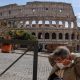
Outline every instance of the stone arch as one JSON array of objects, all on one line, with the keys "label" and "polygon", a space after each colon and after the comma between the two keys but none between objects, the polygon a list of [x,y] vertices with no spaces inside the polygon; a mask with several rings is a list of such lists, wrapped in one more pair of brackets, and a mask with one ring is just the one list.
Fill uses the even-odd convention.
[{"label": "stone arch", "polygon": [[36,21],[34,19],[32,22],[32,27],[36,27]]},{"label": "stone arch", "polygon": [[63,22],[61,21],[59,21],[59,28],[62,28],[63,26]]},{"label": "stone arch", "polygon": [[24,27],[29,27],[29,21],[26,21],[24,25]]},{"label": "stone arch", "polygon": [[62,25],[63,24],[62,21],[59,21],[59,25]]},{"label": "stone arch", "polygon": [[41,20],[37,22],[39,23],[37,24],[43,24],[43,21]]},{"label": "stone arch", "polygon": [[29,25],[29,21],[26,21],[25,24],[28,25]]},{"label": "stone arch", "polygon": [[73,33],[72,32],[71,37],[72,40],[75,39],[75,34]]},{"label": "stone arch", "polygon": [[52,27],[56,28],[56,21],[52,21]]},{"label": "stone arch", "polygon": [[50,35],[49,37],[49,33],[45,33],[45,39],[49,39]]},{"label": "stone arch", "polygon": [[42,39],[42,32],[39,32],[38,35],[38,39]]},{"label": "stone arch", "polygon": [[52,33],[52,39],[56,39],[56,33]]},{"label": "stone arch", "polygon": [[49,24],[49,21],[47,20],[46,19],[45,24]]},{"label": "stone arch", "polygon": [[67,39],[68,41],[69,37],[69,33],[66,33],[65,35],[65,39]]},{"label": "stone arch", "polygon": [[52,24],[56,24],[56,21],[52,21]]},{"label": "stone arch", "polygon": [[33,19],[32,24],[36,24],[36,21],[34,20]]},{"label": "stone arch", "polygon": [[63,39],[63,37],[62,33],[59,33],[59,39]]},{"label": "stone arch", "polygon": [[18,25],[18,29],[19,28],[23,27],[23,21],[20,21]]}]

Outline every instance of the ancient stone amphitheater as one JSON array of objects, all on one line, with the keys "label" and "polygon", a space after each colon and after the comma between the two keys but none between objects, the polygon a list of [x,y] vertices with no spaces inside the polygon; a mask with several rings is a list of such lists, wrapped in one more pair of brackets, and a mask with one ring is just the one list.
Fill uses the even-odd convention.
[{"label": "ancient stone amphitheater", "polygon": [[71,51],[79,52],[80,50],[80,40],[79,42],[80,36],[80,31],[78,25],[77,27],[76,17],[73,10],[72,5],[68,3],[58,2],[43,2],[35,1],[33,2],[29,2],[25,4],[27,5],[23,5],[11,4],[0,7],[0,34],[3,35],[5,31],[12,29],[23,29],[29,31],[31,34],[36,36],[38,40],[40,45],[41,45],[43,50],[49,49],[49,51],[54,50],[57,46],[62,45],[64,45],[70,48]]}]

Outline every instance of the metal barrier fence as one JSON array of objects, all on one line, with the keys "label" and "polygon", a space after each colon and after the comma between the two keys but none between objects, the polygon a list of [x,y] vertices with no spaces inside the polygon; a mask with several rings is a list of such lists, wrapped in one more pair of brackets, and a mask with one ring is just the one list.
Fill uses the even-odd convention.
[{"label": "metal barrier fence", "polygon": [[32,47],[34,51],[33,65],[33,80],[37,80],[37,71],[38,57],[38,41],[33,41],[19,40],[10,40],[0,39],[0,41],[1,45],[3,43],[16,44],[26,44],[28,46],[23,54],[22,54],[10,65],[1,73],[0,72],[0,77],[8,70],[22,57],[26,54],[26,52],[30,50]]}]

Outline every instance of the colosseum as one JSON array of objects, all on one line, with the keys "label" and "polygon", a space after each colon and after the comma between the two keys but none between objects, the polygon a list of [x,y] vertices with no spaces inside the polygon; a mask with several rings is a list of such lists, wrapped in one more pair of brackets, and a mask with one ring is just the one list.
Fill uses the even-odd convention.
[{"label": "colosseum", "polygon": [[29,32],[37,38],[39,43],[42,47],[42,50],[47,50],[51,51],[55,49],[56,47],[60,45],[64,45],[68,47],[71,51],[80,52],[80,46],[79,42],[80,44],[79,38],[80,40],[80,31],[78,26],[77,25],[76,17],[74,13],[72,5],[70,3],[58,2],[46,2],[35,1],[31,2],[27,2],[26,5],[11,4],[3,6],[0,7],[0,35],[1,35],[6,31],[12,29],[21,29],[29,31]]}]

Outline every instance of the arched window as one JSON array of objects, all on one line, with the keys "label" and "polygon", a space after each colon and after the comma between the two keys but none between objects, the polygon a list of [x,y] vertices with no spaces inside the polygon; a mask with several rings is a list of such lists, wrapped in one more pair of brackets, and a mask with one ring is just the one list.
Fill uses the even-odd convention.
[{"label": "arched window", "polygon": [[39,22],[38,20],[38,24],[43,24],[42,20],[40,20]]},{"label": "arched window", "polygon": [[45,24],[49,24],[49,21],[47,20],[46,19]]},{"label": "arched window", "polygon": [[65,28],[68,28],[68,22],[66,20],[65,24]]},{"label": "arched window", "polygon": [[52,24],[56,24],[56,21],[52,21]]},{"label": "arched window", "polygon": [[49,33],[45,33],[45,39],[49,39]]},{"label": "arched window", "polygon": [[36,23],[35,19],[33,22],[32,20],[32,24],[36,24]]},{"label": "arched window", "polygon": [[68,41],[69,37],[69,33],[66,33],[65,35],[65,39],[67,39]]},{"label": "arched window", "polygon": [[75,39],[75,36],[73,32],[71,35],[71,38],[72,40]]},{"label": "arched window", "polygon": [[42,39],[42,33],[40,33],[42,32],[38,33],[38,39]]},{"label": "arched window", "polygon": [[52,33],[52,39],[56,39],[56,33]]},{"label": "arched window", "polygon": [[59,39],[62,39],[63,37],[62,33],[59,33]]},{"label": "arched window", "polygon": [[26,20],[25,25],[29,25],[29,21],[27,21]]},{"label": "arched window", "polygon": [[59,25],[62,25],[63,24],[62,21],[59,21]]}]

